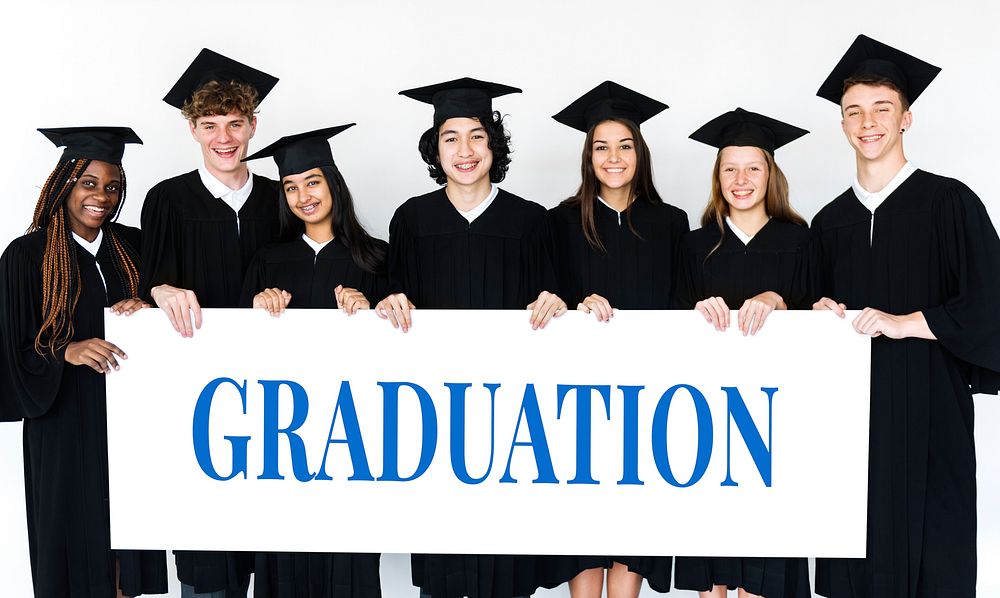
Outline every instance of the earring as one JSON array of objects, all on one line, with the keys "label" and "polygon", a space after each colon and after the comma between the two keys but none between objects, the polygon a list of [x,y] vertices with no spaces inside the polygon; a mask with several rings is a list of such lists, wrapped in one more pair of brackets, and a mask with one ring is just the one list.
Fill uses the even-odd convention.
[{"label": "earring", "polygon": [[900,133],[904,133],[905,132],[905,128],[902,128],[900,131]]}]

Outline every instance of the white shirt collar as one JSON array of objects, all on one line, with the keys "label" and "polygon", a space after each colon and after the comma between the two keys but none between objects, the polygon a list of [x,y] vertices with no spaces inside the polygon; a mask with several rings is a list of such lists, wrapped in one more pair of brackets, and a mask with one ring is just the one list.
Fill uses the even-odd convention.
[{"label": "white shirt collar", "polygon": [[198,172],[202,183],[213,197],[224,200],[236,213],[240,210],[252,191],[253,185],[253,174],[248,171],[248,175],[247,182],[239,189],[233,190],[219,180],[206,169],[204,165],[199,165]]},{"label": "white shirt collar", "polygon": [[883,189],[877,192],[870,192],[863,188],[856,176],[852,184],[852,188],[859,201],[873,214],[885,199],[890,195],[917,170],[908,160],[898,172],[886,185]]},{"label": "white shirt collar", "polygon": [[745,246],[752,240],[755,235],[749,235],[741,229],[733,222],[729,216],[726,216],[725,220],[727,224],[732,231],[740,240]]},{"label": "white shirt collar", "polygon": [[[96,259],[98,253],[103,239],[103,230],[99,228],[98,233],[94,241],[88,241],[74,232],[72,234],[73,239]],[[96,263],[96,267],[100,278],[105,289],[107,292],[107,285],[101,268],[99,263]]]},{"label": "white shirt collar", "polygon": [[308,235],[304,234],[302,236],[303,241],[311,248],[318,257],[318,253],[331,242],[334,240],[332,238],[324,242],[318,242],[312,239]]},{"label": "white shirt collar", "polygon": [[94,241],[88,241],[74,232],[72,234],[75,241],[79,244],[89,253],[96,258],[98,252],[100,248],[103,237],[103,230],[99,229],[96,237]]},{"label": "white shirt collar", "polygon": [[491,183],[491,190],[487,197],[479,204],[475,207],[468,211],[457,210],[460,214],[471,223],[483,213],[485,212],[497,196],[500,188],[495,184]]}]

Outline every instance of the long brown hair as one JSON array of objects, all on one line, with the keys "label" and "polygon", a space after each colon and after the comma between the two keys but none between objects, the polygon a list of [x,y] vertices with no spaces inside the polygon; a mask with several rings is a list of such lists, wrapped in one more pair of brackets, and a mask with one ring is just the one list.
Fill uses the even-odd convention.
[{"label": "long brown hair", "polygon": [[[66,215],[66,203],[78,179],[90,164],[90,159],[60,160],[43,186],[28,233],[45,230],[46,242],[41,268],[42,280],[42,323],[34,341],[35,351],[42,356],[46,350],[53,355],[70,342],[73,336],[73,317],[80,294],[80,279],[76,256],[76,244],[72,238]],[[121,185],[118,204],[101,226],[111,246],[115,267],[123,283],[124,297],[136,297],[138,293],[138,251],[116,233],[109,223],[117,217],[125,198],[126,182],[123,169],[118,165]]]},{"label": "long brown hair", "polygon": [[[592,161],[594,136],[598,123],[588,131],[582,152],[581,175],[582,181],[580,186],[573,196],[564,200],[563,204],[580,207],[583,233],[586,240],[595,250],[602,252],[606,251],[598,233],[595,220],[595,205],[600,188],[600,183],[594,170]],[[620,123],[628,128],[634,141],[636,153],[636,171],[629,187],[629,196],[655,204],[664,203],[654,187],[649,149],[641,134],[639,126],[626,119],[613,118],[602,122],[614,121]],[[633,233],[639,236],[632,224],[630,214],[631,202],[625,210],[627,223]]]},{"label": "long brown hair", "polygon": [[[806,220],[792,208],[789,198],[789,186],[786,178],[770,152],[760,149],[768,168],[768,180],[766,193],[764,201],[765,211],[769,217],[803,226],[807,226]],[[722,148],[718,153],[712,172],[711,189],[709,201],[701,218],[701,227],[708,227],[714,224],[720,232],[720,239],[708,254],[709,256],[722,245],[725,234],[725,219],[729,214],[729,205],[722,192],[719,176]]]}]

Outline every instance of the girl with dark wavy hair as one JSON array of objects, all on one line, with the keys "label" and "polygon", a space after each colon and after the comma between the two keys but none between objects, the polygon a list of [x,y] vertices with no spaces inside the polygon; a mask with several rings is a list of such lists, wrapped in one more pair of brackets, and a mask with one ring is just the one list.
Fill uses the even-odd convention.
[{"label": "girl with dark wavy hair", "polygon": [[[388,288],[385,276],[386,243],[368,235],[356,215],[352,196],[333,158],[328,139],[351,127],[354,123],[283,137],[245,160],[273,157],[278,166],[282,199],[279,203],[280,241],[259,251],[249,266],[241,294],[241,305],[264,309],[276,317],[287,308],[339,308],[350,314],[369,307],[369,298],[384,295]],[[379,554],[325,553],[285,553],[259,552],[255,558],[254,596],[260,598],[380,598]]]},{"label": "girl with dark wavy hair", "polygon": [[[664,104],[608,80],[573,102],[553,118],[561,123],[586,133],[581,164],[581,185],[575,194],[548,212],[552,239],[552,251],[558,282],[557,293],[582,312],[593,313],[599,322],[610,322],[615,309],[668,309],[674,290],[676,253],[682,236],[689,229],[685,212],[662,201],[654,186],[649,150],[638,125],[667,108]],[[654,591],[667,592],[670,586],[671,558],[638,556],[546,556],[542,566],[545,586],[553,587],[567,581],[573,598],[600,598],[606,582],[609,596],[637,596],[644,577]]]}]

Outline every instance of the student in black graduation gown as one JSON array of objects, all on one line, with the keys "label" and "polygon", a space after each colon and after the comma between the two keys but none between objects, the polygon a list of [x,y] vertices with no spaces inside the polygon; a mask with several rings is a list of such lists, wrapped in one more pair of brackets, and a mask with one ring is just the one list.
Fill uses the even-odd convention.
[{"label": "student in black graduation gown", "polygon": [[[615,309],[668,309],[675,290],[677,254],[682,235],[689,229],[685,212],[662,201],[653,183],[650,151],[641,134],[640,124],[666,109],[667,105],[608,80],[585,94],[552,118],[586,134],[581,165],[582,181],[577,193],[549,211],[553,260],[558,282],[556,292],[580,310],[594,314],[598,321],[609,322]],[[551,588],[567,581],[573,598],[600,598],[606,581],[609,597],[638,596],[644,577],[654,591],[669,592],[672,557],[634,556],[544,556],[541,567],[544,585]],[[609,513],[608,525],[613,525],[614,515]]]},{"label": "student in black graduation gown", "polygon": [[500,113],[492,110],[492,98],[522,91],[513,87],[466,78],[404,91],[399,94],[434,105],[434,125],[420,137],[419,150],[432,178],[443,188],[406,200],[396,211],[390,223],[389,273],[396,292],[378,304],[377,313],[405,331],[411,324],[409,307],[448,309],[531,309],[530,322],[534,328],[543,328],[553,317],[565,312],[565,303],[546,289],[553,284],[544,242],[545,232],[544,208],[497,187],[504,178],[510,163],[509,134],[505,131]]},{"label": "student in black graduation gown", "polygon": [[[810,308],[814,294],[815,261],[812,257],[810,235],[805,221],[790,205],[787,180],[775,161],[774,151],[808,132],[802,129],[738,107],[708,122],[690,137],[719,149],[713,169],[710,199],[701,220],[702,227],[684,237],[677,307],[697,310],[720,332],[730,327],[730,309],[739,309],[737,325],[744,335],[756,335],[774,310]],[[739,588],[739,597],[806,598],[810,596],[807,559],[803,558],[717,557],[677,557],[675,587],[699,591],[701,598],[725,598],[728,589]]]},{"label": "student in black graduation gown", "polygon": [[259,249],[277,238],[277,187],[275,181],[251,173],[243,161],[257,125],[256,108],[279,80],[269,75],[204,48],[165,97],[163,101],[181,110],[192,136],[201,148],[203,163],[195,170],[160,182],[149,191],[142,209],[144,267],[141,286],[143,297],[161,307],[177,331],[188,337],[200,326],[200,307],[236,307],[247,265]]},{"label": "student in black graduation gown", "polygon": [[[495,186],[503,180],[510,162],[509,138],[499,113],[492,110],[492,98],[521,91],[512,87],[465,78],[400,93],[435,106],[433,126],[422,135],[418,147],[433,179],[445,187],[408,200],[396,210],[390,224],[389,274],[395,293],[378,302],[377,314],[406,331],[412,323],[410,308],[487,309],[531,309],[530,324],[538,329],[566,310],[565,302],[547,289],[552,289],[549,259],[545,252],[545,209]],[[535,557],[524,555],[412,555],[412,583],[433,598],[507,598],[532,594],[538,587]]]},{"label": "student in black graduation gown", "polygon": [[1000,385],[1000,320],[994,313],[1000,302],[1000,240],[980,199],[962,182],[917,169],[904,156],[903,137],[909,133],[913,118],[909,108],[941,69],[870,38],[859,36],[821,87],[817,95],[841,106],[842,129],[856,154],[855,184],[817,213],[812,225],[821,250],[821,297],[814,308],[831,310],[843,318],[843,309],[863,309],[852,323],[857,332],[873,337],[869,458],[867,558],[863,559],[817,559],[816,592],[829,597],[970,597],[976,595],[976,495],[973,393],[996,394]]},{"label": "student in black graduation gown", "polygon": [[139,230],[114,223],[125,196],[125,178],[121,163],[125,143],[142,143],[131,129],[115,127],[38,129],[57,145],[67,147],[42,189],[28,234],[12,241],[0,259],[0,336],[5,376],[0,391],[0,413],[5,421],[23,420],[26,509],[32,579],[35,598],[108,598],[167,592],[165,553],[159,552],[110,550],[110,541],[107,427],[104,376],[121,367],[127,354],[104,337],[104,310],[127,315],[148,305],[138,298]]},{"label": "student in black graduation gown", "polygon": [[[201,307],[235,307],[239,305],[240,292],[247,265],[259,249],[277,238],[277,189],[275,181],[250,173],[243,160],[256,127],[255,109],[276,83],[278,79],[204,48],[163,100],[182,111],[194,139],[201,147],[203,162],[196,170],[160,182],[149,191],[142,209],[143,267],[140,285],[141,296],[161,308],[177,332],[188,338],[201,323]],[[176,551],[175,556],[183,598],[199,597],[222,598],[245,597],[253,564],[252,554]]]},{"label": "student in black graduation gown", "polygon": [[[351,127],[354,123],[284,137],[246,159],[273,157],[277,163],[283,198],[279,203],[281,241],[258,252],[248,269],[242,292],[241,305],[268,310],[273,315],[278,315],[286,308],[340,308],[350,314],[370,307],[370,298],[383,296],[389,291],[385,263],[387,244],[370,236],[360,223],[356,215],[351,194],[333,158],[328,139]],[[381,598],[378,554],[322,553],[257,553],[256,558],[254,588],[254,598]]]}]

